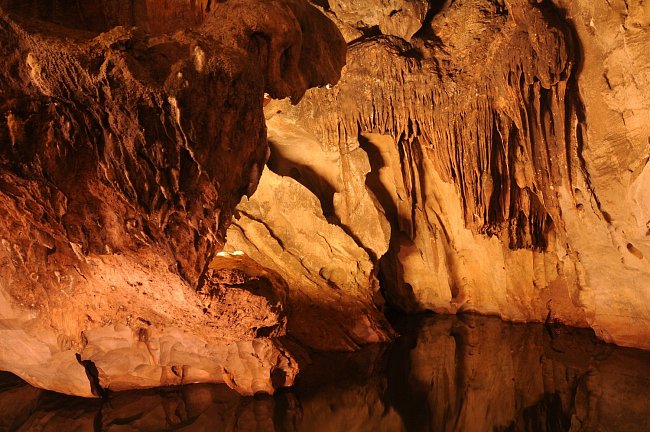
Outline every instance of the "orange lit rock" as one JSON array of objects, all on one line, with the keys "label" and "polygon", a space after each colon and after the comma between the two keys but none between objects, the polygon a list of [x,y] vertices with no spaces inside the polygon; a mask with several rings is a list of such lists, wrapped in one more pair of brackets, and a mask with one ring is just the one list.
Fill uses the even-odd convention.
[{"label": "orange lit rock", "polygon": [[298,101],[309,87],[336,83],[345,60],[345,44],[337,28],[315,8],[298,0],[205,2],[101,1],[97,2],[19,1],[1,0],[0,9],[0,369],[14,372],[35,386],[75,395],[96,396],[108,391],[194,382],[224,382],[243,394],[268,393],[292,383],[298,370],[294,358],[277,338],[286,332],[285,287],[281,279],[262,269],[239,282],[231,277],[236,271],[211,262],[221,247],[235,204],[255,189],[268,153],[263,110],[264,94]]},{"label": "orange lit rock", "polygon": [[[645,2],[488,0],[437,3],[431,6],[416,33],[397,31],[381,23],[391,19],[390,2],[327,2],[325,9],[349,40],[347,65],[337,87],[312,89],[297,107],[277,101],[267,107],[271,153],[269,165],[274,171],[298,180],[320,199],[324,213],[361,247],[378,252],[374,263],[388,301],[406,311],[473,312],[496,315],[512,321],[558,321],[577,326],[592,327],[602,339],[623,345],[650,348],[650,268],[648,264],[647,169],[650,122],[647,90],[650,66],[647,30],[650,7]],[[335,210],[343,192],[346,202],[364,209],[361,223],[351,223]],[[349,162],[361,151],[368,155],[370,169],[359,179],[358,166]],[[385,254],[369,243],[390,233],[390,246]],[[302,141],[305,152],[287,158],[285,148]],[[390,222],[390,230],[382,229],[376,214]],[[361,205],[367,195],[374,196],[374,206]]]}]

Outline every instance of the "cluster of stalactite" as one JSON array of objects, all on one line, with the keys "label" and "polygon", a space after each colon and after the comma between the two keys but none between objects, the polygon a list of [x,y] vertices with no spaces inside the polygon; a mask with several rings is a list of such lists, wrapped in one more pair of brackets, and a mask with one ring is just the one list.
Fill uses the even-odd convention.
[{"label": "cluster of stalactite", "polygon": [[[394,137],[399,148],[403,178],[414,208],[421,205],[423,198],[418,176],[423,175],[422,159],[429,159],[444,181],[455,183],[463,202],[465,224],[475,232],[500,236],[512,249],[527,248],[546,250],[555,236],[563,232],[554,187],[575,175],[579,158],[576,140],[578,105],[572,71],[575,65],[571,31],[545,1],[536,6],[522,1],[506,2],[508,7],[496,7],[491,1],[477,0],[475,5],[483,12],[475,22],[467,22],[467,31],[472,37],[452,35],[448,41],[434,35],[417,37],[408,42],[398,37],[381,35],[361,39],[350,43],[347,70],[339,86],[328,91],[313,91],[298,108],[309,121],[309,127],[329,150],[349,151],[361,132],[376,132]],[[399,226],[406,233],[412,234],[414,227]],[[453,4],[446,13],[454,14]]]}]

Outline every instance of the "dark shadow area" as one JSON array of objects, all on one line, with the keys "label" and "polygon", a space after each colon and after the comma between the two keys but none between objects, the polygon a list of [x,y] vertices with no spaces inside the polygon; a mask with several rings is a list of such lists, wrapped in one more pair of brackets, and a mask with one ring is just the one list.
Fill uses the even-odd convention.
[{"label": "dark shadow area", "polygon": [[[380,173],[381,169],[394,169],[386,158],[386,148],[379,142],[375,142],[363,134],[359,134],[358,138],[360,146],[368,155],[371,170],[366,177],[366,186],[374,194],[385,214],[387,219],[391,226],[391,236],[387,253],[379,259],[377,276],[380,283],[381,293],[387,301],[390,307],[396,307],[406,312],[410,311],[412,305],[417,305],[417,300],[411,286],[403,280],[403,269],[397,254],[402,246],[410,247],[414,245],[412,238],[412,222],[406,218],[400,216],[396,203],[398,198],[393,196],[387,189],[385,181],[381,181]],[[396,155],[400,162],[406,160],[404,153],[405,142],[398,142],[387,144],[397,146]],[[404,175],[403,167],[400,167],[400,175]],[[385,135],[382,139],[392,139]]]},{"label": "dark shadow area", "polygon": [[281,152],[276,150],[273,141],[269,140],[270,155],[266,166],[274,173],[282,176],[291,177],[306,188],[319,199],[324,216],[332,223],[340,224],[334,213],[334,208],[333,199],[336,192],[335,185],[332,184],[312,167],[287,158]]},{"label": "dark shadow area", "polygon": [[312,3],[318,6],[323,8],[325,11],[330,10],[329,0],[310,0]]},{"label": "dark shadow area", "polygon": [[205,0],[186,2],[166,2],[157,4],[146,0],[35,0],[0,0],[0,5],[15,18],[23,17],[26,22],[35,20],[61,27],[98,33],[105,32],[116,26],[134,26],[141,27],[152,33],[165,33],[186,26],[191,26],[200,24],[211,9],[211,0]]},{"label": "dark shadow area", "polygon": [[347,43],[348,47],[351,47],[368,41],[383,36],[379,26],[376,25],[371,27],[365,28],[358,28],[363,33],[357,38],[352,40]]},{"label": "dark shadow area", "polygon": [[388,167],[388,161],[386,161],[378,146],[373,144],[365,135],[359,134],[358,138],[360,147],[367,153],[369,160],[371,170],[366,176],[366,185],[375,196],[379,202],[391,224],[397,223],[398,214],[396,206],[392,199],[390,193],[380,179],[379,171],[383,168]]},{"label": "dark shadow area", "polygon": [[494,318],[469,315],[459,316],[395,316],[391,319],[402,335],[393,345],[371,345],[353,353],[313,353],[310,365],[304,368],[295,387],[270,396],[242,397],[223,385],[193,385],[173,388],[117,393],[104,400],[93,400],[69,397],[33,388],[10,374],[0,374],[0,431],[168,431],[420,431],[598,431],[650,431],[650,352],[622,348],[598,342],[591,331],[554,326],[552,337],[542,324],[509,324]]},{"label": "dark shadow area", "polygon": [[413,36],[414,39],[429,40],[436,42],[436,43],[441,42],[440,38],[436,35],[432,28],[431,24],[434,17],[444,9],[448,4],[450,0],[429,0],[429,6],[421,27]]}]

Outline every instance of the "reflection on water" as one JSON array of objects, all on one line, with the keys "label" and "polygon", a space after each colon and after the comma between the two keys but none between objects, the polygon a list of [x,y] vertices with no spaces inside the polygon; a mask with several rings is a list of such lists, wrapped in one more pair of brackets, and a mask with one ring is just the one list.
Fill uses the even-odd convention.
[{"label": "reflection on water", "polygon": [[0,376],[0,431],[228,431],[590,431],[650,431],[650,352],[625,349],[595,342],[589,331],[561,328],[547,328],[541,325],[512,325],[492,318],[465,316],[461,317],[429,317],[397,326],[403,335],[394,345],[369,347],[353,355],[316,355],[296,388],[271,397],[242,398],[222,385],[194,385],[172,390],[120,393],[103,402],[62,396],[33,388],[8,375]]}]

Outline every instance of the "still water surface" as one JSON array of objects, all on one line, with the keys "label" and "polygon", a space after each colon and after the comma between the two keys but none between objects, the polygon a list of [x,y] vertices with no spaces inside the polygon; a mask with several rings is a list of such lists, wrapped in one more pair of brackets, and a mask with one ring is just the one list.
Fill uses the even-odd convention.
[{"label": "still water surface", "polygon": [[400,322],[396,326],[403,336],[392,345],[369,347],[353,355],[318,355],[294,389],[268,397],[243,398],[222,385],[196,385],[168,390],[120,393],[105,401],[67,397],[33,388],[9,375],[0,375],[0,431],[258,431],[569,431],[650,431],[650,353],[599,343],[589,331],[539,325],[519,325],[504,323],[497,319],[476,316],[448,317],[435,316]]}]

